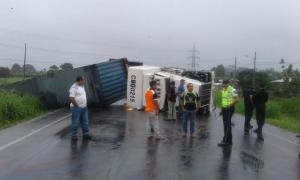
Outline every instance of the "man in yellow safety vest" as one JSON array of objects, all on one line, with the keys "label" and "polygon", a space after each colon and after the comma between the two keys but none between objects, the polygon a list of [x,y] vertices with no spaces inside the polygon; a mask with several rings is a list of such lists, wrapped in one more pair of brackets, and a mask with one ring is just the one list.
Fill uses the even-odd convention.
[{"label": "man in yellow safety vest", "polygon": [[221,98],[221,113],[223,118],[224,130],[224,136],[222,140],[218,145],[219,146],[227,146],[232,145],[232,134],[231,119],[235,109],[235,104],[239,101],[239,97],[236,91],[233,87],[229,85],[230,81],[229,80],[225,80],[223,83],[222,93]]}]

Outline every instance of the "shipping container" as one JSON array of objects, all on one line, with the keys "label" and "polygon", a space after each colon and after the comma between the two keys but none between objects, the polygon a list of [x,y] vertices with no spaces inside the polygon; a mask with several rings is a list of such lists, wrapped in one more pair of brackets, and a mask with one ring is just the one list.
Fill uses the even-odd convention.
[{"label": "shipping container", "polygon": [[89,105],[96,105],[105,106],[113,103],[126,97],[127,77],[126,63],[124,59],[120,59],[118,60],[110,61],[77,68],[67,71],[61,71],[37,77],[23,81],[12,84],[1,86],[0,89],[19,92],[21,93],[33,95],[39,97],[41,101],[46,107],[51,108],[63,107],[69,104],[69,89],[71,85],[75,82],[76,77],[80,76],[84,76],[86,80],[85,88]]}]

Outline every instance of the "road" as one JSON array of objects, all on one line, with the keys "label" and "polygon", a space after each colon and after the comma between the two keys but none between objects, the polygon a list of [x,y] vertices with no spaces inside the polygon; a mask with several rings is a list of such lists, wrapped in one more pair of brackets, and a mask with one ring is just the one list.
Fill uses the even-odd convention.
[{"label": "road", "polygon": [[[209,117],[200,117],[197,123],[199,138],[194,140],[188,138],[184,139],[179,136],[180,128],[180,122],[161,121],[161,131],[167,139],[163,141],[146,141],[145,128],[145,113],[138,111],[128,111],[122,106],[115,105],[110,108],[102,110],[95,108],[90,110],[90,126],[95,137],[94,141],[84,141],[80,140],[76,143],[71,143],[68,131],[70,120],[70,115],[67,109],[62,109],[40,118],[0,131],[0,180],[33,180],[62,179],[129,180],[156,179],[160,180],[217,179],[233,180],[248,179],[274,180],[279,179],[300,180],[300,161],[297,156],[300,151],[299,140],[293,134],[269,125],[265,126],[265,142],[257,142],[255,134],[244,136],[242,129],[243,122],[242,117],[238,115],[234,116],[235,127],[233,129],[233,146],[229,148],[216,147],[223,134],[221,118],[217,118],[213,115]],[[161,114],[161,120],[165,115]]]}]

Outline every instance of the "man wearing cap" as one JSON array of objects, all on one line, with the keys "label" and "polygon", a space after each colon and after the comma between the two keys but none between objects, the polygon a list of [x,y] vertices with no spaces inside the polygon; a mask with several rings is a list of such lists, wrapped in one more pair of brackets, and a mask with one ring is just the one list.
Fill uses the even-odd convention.
[{"label": "man wearing cap", "polygon": [[222,140],[218,145],[219,146],[227,146],[232,145],[232,134],[231,119],[235,109],[235,104],[239,101],[239,97],[236,91],[233,87],[229,85],[230,81],[229,80],[225,80],[223,83],[223,86],[221,94],[221,113],[223,118],[224,132],[224,136]]}]

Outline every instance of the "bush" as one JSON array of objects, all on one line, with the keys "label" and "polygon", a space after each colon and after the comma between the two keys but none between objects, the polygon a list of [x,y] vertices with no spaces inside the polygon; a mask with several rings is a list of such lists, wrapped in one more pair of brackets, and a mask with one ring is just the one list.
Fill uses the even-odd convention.
[{"label": "bush", "polygon": [[22,120],[33,117],[40,114],[44,111],[44,109],[38,99],[38,98],[32,96],[24,95],[19,94],[10,92],[1,92],[0,90],[0,100],[1,98],[0,105],[0,128],[2,128],[15,123]]},{"label": "bush", "polygon": [[10,69],[5,67],[0,67],[0,77],[3,78],[11,76]]}]

